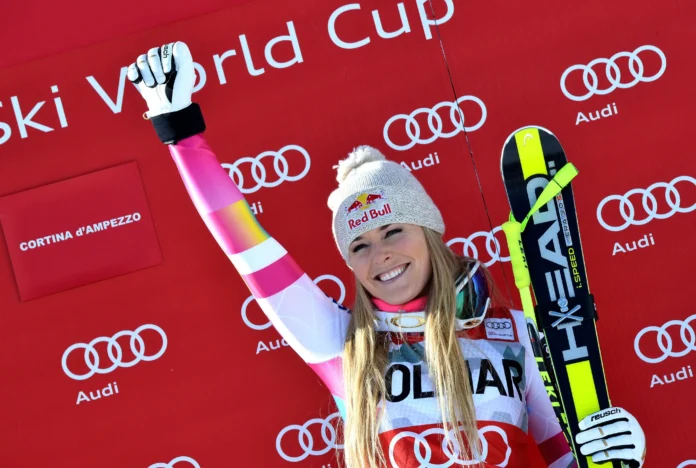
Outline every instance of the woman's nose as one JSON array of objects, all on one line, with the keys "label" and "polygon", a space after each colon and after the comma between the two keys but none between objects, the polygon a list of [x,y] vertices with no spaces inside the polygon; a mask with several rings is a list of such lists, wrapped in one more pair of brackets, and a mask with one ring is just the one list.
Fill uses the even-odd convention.
[{"label": "woman's nose", "polygon": [[382,246],[377,246],[373,251],[374,256],[373,257],[373,262],[378,264],[382,264],[386,263],[391,259],[392,253],[389,249]]}]

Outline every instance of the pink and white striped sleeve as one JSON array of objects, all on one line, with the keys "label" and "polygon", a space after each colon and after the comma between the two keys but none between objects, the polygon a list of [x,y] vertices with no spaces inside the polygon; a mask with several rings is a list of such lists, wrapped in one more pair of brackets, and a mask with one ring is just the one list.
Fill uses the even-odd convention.
[{"label": "pink and white striped sleeve", "polygon": [[244,197],[222,166],[202,135],[195,135],[168,147],[191,199],[201,217],[213,236],[239,273],[274,327],[309,366],[315,371],[328,387],[341,409],[344,396],[341,356],[350,314],[325,295],[302,270],[284,248],[260,226]]},{"label": "pink and white striped sleeve", "polygon": [[519,334],[520,342],[525,346],[525,367],[526,383],[525,396],[527,407],[529,432],[535,441],[545,461],[550,468],[565,468],[576,467],[576,463],[557,419],[536,362],[528,334],[523,312],[519,311],[512,311]]}]

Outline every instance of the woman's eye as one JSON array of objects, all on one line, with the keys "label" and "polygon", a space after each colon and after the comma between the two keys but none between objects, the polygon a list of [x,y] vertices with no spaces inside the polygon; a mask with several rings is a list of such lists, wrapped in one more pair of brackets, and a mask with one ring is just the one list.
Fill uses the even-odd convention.
[{"label": "woman's eye", "polygon": [[364,244],[358,244],[352,248],[352,252],[355,253],[359,252],[361,250],[367,246]]},{"label": "woman's eye", "polygon": [[392,229],[388,230],[385,236],[385,238],[394,235],[394,234],[402,232],[402,229],[400,228],[395,228],[397,229]]}]

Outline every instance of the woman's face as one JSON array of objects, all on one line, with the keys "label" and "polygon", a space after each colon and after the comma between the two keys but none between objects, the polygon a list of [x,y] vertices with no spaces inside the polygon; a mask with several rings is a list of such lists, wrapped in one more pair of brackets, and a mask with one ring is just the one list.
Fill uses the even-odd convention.
[{"label": "woman's face", "polygon": [[393,305],[400,305],[417,297],[423,291],[431,277],[432,269],[424,231],[422,227],[410,224],[391,224],[366,232],[354,240],[349,247],[348,264],[364,288],[373,296]]}]

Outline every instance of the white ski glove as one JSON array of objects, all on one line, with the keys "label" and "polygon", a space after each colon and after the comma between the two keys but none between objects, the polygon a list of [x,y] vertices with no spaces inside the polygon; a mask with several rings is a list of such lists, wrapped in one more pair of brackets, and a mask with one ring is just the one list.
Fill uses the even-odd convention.
[{"label": "white ski glove", "polygon": [[589,415],[579,422],[580,432],[574,437],[582,455],[591,455],[594,463],[602,463],[608,461],[619,461],[631,468],[639,468],[643,465],[646,454],[646,441],[644,432],[635,417],[621,407],[612,407]]},{"label": "white ski glove", "polygon": [[160,139],[167,144],[175,143],[180,140],[204,131],[205,127],[200,107],[191,101],[196,75],[191,54],[185,43],[179,41],[153,48],[138,57],[135,63],[131,64],[128,69],[128,79],[135,84],[148,105],[149,110],[144,114],[145,118],[151,120]]}]

